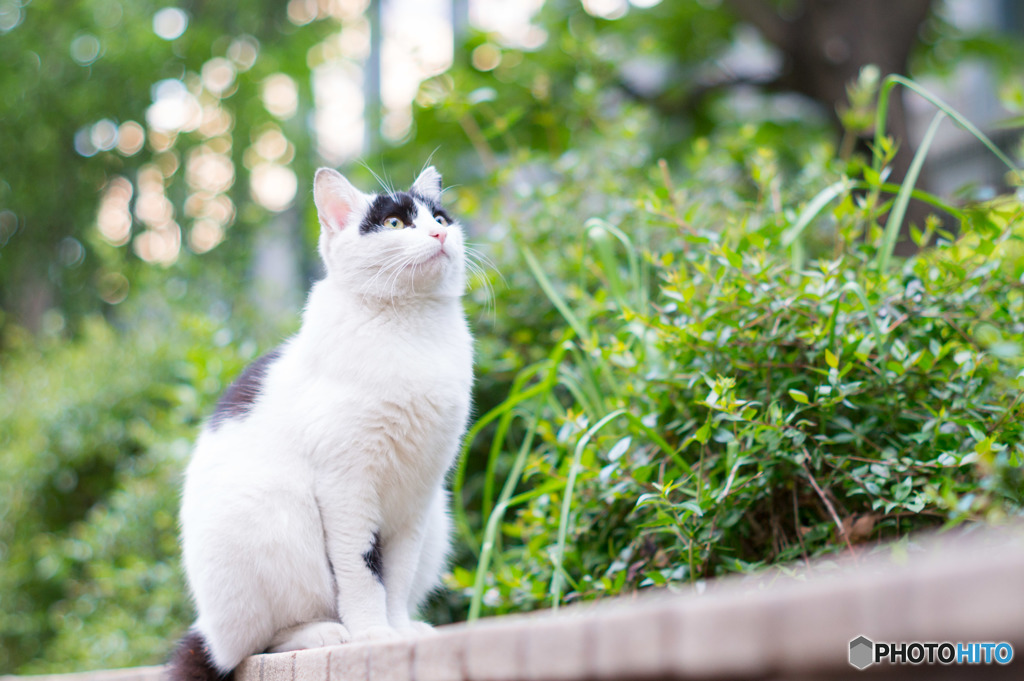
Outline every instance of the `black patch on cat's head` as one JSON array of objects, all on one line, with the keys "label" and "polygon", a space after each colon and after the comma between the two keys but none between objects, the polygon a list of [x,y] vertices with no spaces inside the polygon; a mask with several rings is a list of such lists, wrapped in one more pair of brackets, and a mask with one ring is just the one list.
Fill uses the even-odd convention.
[{"label": "black patch on cat's head", "polygon": [[362,556],[368,569],[378,582],[383,583],[383,570],[381,546],[381,539],[379,531],[374,532],[371,548]]},{"label": "black patch on cat's head", "polygon": [[414,196],[416,200],[427,206],[431,213],[435,217],[439,215],[443,216],[448,223],[455,222],[451,216],[443,207],[440,201],[436,199],[432,199],[415,192],[411,192],[412,196]]},{"label": "black patch on cat's head", "polygon": [[387,229],[383,225],[385,219],[393,216],[399,218],[407,227],[412,225],[418,210],[413,195],[403,192],[399,192],[392,194],[380,194],[374,200],[359,226],[360,235]]},{"label": "black patch on cat's head", "polygon": [[235,418],[242,418],[250,412],[255,401],[261,392],[262,386],[268,367],[279,358],[281,351],[279,347],[262,356],[250,364],[222,395],[209,421],[209,427],[214,431],[225,422]]},{"label": "black patch on cat's head", "polygon": [[391,194],[380,194],[374,200],[359,226],[359,231],[361,235],[388,229],[383,224],[388,217],[398,217],[407,227],[412,227],[418,211],[417,202],[425,204],[434,216],[441,215],[451,224],[451,216],[446,212],[438,201],[428,199],[416,193],[402,192],[398,192]]}]

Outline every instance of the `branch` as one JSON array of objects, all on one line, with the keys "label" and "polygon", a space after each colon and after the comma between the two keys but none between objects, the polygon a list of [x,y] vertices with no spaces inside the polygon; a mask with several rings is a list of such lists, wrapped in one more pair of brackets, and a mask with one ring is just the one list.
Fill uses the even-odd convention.
[{"label": "branch", "polygon": [[[810,483],[817,494],[825,506],[837,528],[837,533],[846,544],[851,554],[856,558],[856,553],[851,543],[846,530],[835,509],[813,475],[805,459],[802,465]],[[805,457],[810,457],[806,449],[803,449]]]}]

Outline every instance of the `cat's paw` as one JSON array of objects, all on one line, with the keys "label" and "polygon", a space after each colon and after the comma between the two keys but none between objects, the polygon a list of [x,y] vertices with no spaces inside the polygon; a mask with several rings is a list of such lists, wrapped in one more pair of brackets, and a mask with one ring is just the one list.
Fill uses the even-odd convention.
[{"label": "cat's paw", "polygon": [[386,641],[395,640],[401,638],[400,632],[392,627],[384,625],[377,625],[360,630],[354,633],[352,637],[352,642],[363,642]]},{"label": "cat's paw", "polygon": [[322,621],[298,625],[279,631],[275,636],[268,648],[268,652],[277,653],[338,645],[349,642],[352,637],[347,629],[339,622]]},{"label": "cat's paw", "polygon": [[411,621],[397,629],[402,635],[409,637],[419,637],[437,635],[435,629],[428,623],[420,621]]}]

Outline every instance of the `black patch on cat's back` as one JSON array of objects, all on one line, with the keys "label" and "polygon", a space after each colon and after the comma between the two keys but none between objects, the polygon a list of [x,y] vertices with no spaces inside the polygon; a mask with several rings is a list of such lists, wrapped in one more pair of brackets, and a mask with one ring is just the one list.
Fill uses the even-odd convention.
[{"label": "black patch on cat's back", "polygon": [[363,556],[364,562],[371,573],[376,578],[378,582],[383,583],[383,571],[380,533],[378,531],[373,534],[373,541],[371,547]]},{"label": "black patch on cat's back", "polygon": [[261,391],[267,370],[271,364],[281,356],[281,348],[275,348],[253,362],[231,383],[218,402],[209,422],[209,427],[214,431],[229,420],[246,416],[251,410],[254,403]]}]

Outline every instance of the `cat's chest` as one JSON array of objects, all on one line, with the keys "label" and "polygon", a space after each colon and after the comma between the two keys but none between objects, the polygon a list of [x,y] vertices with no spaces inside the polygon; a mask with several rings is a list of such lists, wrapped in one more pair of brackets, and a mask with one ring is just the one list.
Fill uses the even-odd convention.
[{"label": "cat's chest", "polygon": [[393,337],[382,339],[370,336],[351,340],[351,354],[327,363],[323,374],[339,395],[355,390],[362,398],[390,404],[404,404],[415,412],[415,407],[426,402],[439,406],[467,398],[472,382],[472,352],[468,335],[454,330],[448,337]]},{"label": "cat's chest", "polygon": [[450,451],[461,435],[468,415],[472,373],[470,351],[465,343],[446,348],[381,342],[364,348],[350,342],[347,355],[318,365],[307,363],[294,373],[296,380],[281,392],[288,402],[282,405],[289,413],[289,421],[312,450],[333,456],[336,451],[355,452],[350,456],[371,456],[381,460],[417,460],[426,465],[446,466]]}]

